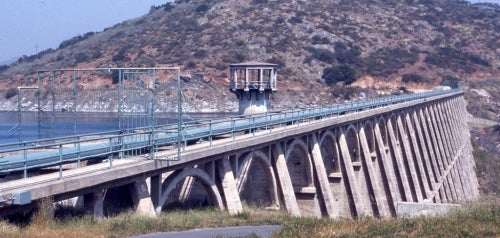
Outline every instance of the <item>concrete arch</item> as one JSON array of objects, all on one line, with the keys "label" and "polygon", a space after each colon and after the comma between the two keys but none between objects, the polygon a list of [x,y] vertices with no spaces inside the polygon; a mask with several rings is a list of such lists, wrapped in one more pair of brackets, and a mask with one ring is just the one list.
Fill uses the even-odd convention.
[{"label": "concrete arch", "polygon": [[[262,151],[258,150],[257,151],[253,151],[245,155],[238,168],[236,178],[237,188],[242,200],[246,200],[247,202],[268,205],[279,205],[278,198],[277,183],[269,156]],[[253,178],[251,182],[247,182],[250,175]],[[264,171],[265,176],[261,176],[260,171]],[[266,194],[269,200],[263,199]],[[262,180],[264,178],[265,182],[265,187]],[[256,201],[257,197],[262,198]]]},{"label": "concrete arch", "polygon": [[385,118],[384,116],[380,116],[377,120],[376,118],[376,122],[379,128],[383,142],[384,142],[384,146],[387,147],[388,145],[388,138],[386,124],[387,123]]},{"label": "concrete arch", "polygon": [[181,182],[184,178],[189,177],[193,177],[199,180],[202,184],[209,196],[214,205],[218,206],[220,210],[224,210],[224,204],[220,193],[213,179],[204,171],[200,169],[196,168],[190,168],[182,170],[178,170],[174,172],[167,177],[162,184],[162,193],[158,205],[155,210],[158,214],[162,209],[169,195],[179,182]]},{"label": "concrete arch", "polygon": [[352,162],[360,162],[361,160],[361,151],[358,134],[358,130],[356,126],[354,124],[350,124],[350,125],[346,127],[345,132],[346,141],[349,148],[350,157]]},{"label": "concrete arch", "polygon": [[327,175],[331,173],[340,173],[339,157],[339,153],[337,145],[337,137],[335,133],[330,130],[329,130],[324,133],[323,133],[319,142],[320,146],[324,164]]},{"label": "concrete arch", "polygon": [[[390,121],[392,126],[392,130],[393,130],[395,135],[398,135],[399,131],[397,125],[397,120],[399,116],[400,118],[400,112],[393,112],[387,117],[386,122],[388,123]],[[387,125],[389,124],[385,124]],[[388,127],[387,129],[389,129]]]},{"label": "concrete arch", "polygon": [[[368,120],[364,122],[362,126],[363,126],[370,151],[370,153],[375,153],[375,145],[376,147],[375,140],[375,136],[373,131],[374,125],[375,124],[371,121],[373,120]],[[375,158],[374,156],[373,158]]]},{"label": "concrete arch", "polygon": [[299,190],[304,187],[308,187],[313,186],[313,167],[309,157],[308,148],[306,143],[303,139],[297,138],[290,143],[285,153],[285,157],[287,164],[288,169],[291,177],[294,189]]}]

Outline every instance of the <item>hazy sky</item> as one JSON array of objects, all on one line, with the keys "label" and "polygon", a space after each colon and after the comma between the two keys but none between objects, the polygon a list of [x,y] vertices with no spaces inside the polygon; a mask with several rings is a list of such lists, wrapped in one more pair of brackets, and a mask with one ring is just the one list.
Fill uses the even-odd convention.
[{"label": "hazy sky", "polygon": [[112,26],[125,20],[141,16],[148,13],[152,5],[158,6],[163,4],[170,0],[0,0],[0,63],[13,59],[17,59],[24,54],[28,56],[49,48],[56,49],[62,41],[72,38],[72,37],[92,31],[101,31],[105,28]]},{"label": "hazy sky", "polygon": [[[78,35],[93,31],[101,31],[105,28],[110,27],[125,20],[141,16],[147,13],[152,5],[158,6],[172,0],[51,0],[0,0],[0,64],[4,63],[8,60],[17,59],[23,55],[33,55],[40,51],[50,48],[56,49],[61,42]],[[500,3],[500,0],[486,0],[489,2]],[[474,1],[470,2],[485,2],[484,0]]]}]

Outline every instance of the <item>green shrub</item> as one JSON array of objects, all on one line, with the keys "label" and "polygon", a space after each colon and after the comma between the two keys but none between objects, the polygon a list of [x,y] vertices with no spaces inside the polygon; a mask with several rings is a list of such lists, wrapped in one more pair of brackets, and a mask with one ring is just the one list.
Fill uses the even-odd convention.
[{"label": "green shrub", "polygon": [[327,49],[315,48],[309,47],[305,49],[312,53],[312,57],[320,61],[327,63],[333,63],[335,60],[335,54],[329,50]]},{"label": "green shrub", "polygon": [[80,52],[78,53],[74,56],[75,62],[76,63],[80,63],[85,62],[89,60],[89,57],[87,56],[88,55],[82,52]]},{"label": "green shrub", "polygon": [[201,59],[207,57],[208,53],[208,51],[204,49],[202,49],[195,51],[195,52],[193,56],[199,59]]},{"label": "green shrub", "polygon": [[359,46],[347,45],[342,42],[338,41],[339,42],[335,42],[334,46],[335,52],[335,58],[339,64],[351,64],[355,65],[360,64],[361,61],[360,56],[361,52]]},{"label": "green shrub", "polygon": [[319,36],[320,35],[314,35],[311,40],[311,42],[313,45],[320,44],[330,44],[330,40],[328,38]]},{"label": "green shrub", "polygon": [[18,93],[18,92],[17,88],[10,88],[6,91],[5,95],[5,99],[8,99],[17,95]]},{"label": "green shrub", "polygon": [[422,76],[419,75],[414,73],[411,73],[407,74],[403,74],[402,77],[402,81],[405,83],[414,82],[419,83],[423,82],[423,80]]},{"label": "green shrub", "polygon": [[414,49],[408,50],[400,48],[383,48],[374,52],[367,58],[365,62],[366,72],[372,75],[377,76],[388,76],[397,72],[397,71],[405,66],[405,64],[414,64],[418,59],[418,51]]},{"label": "green shrub", "polygon": [[167,13],[168,12],[174,8],[174,4],[173,4],[170,2],[169,2],[165,4],[164,9]]},{"label": "green shrub", "polygon": [[190,61],[186,63],[185,67],[189,69],[195,68],[197,65],[195,62],[191,61]]},{"label": "green shrub", "polygon": [[302,19],[305,14],[306,13],[297,11],[294,16],[289,19],[288,22],[293,25],[298,24],[303,22],[303,20]]},{"label": "green shrub", "polygon": [[227,69],[227,65],[223,63],[218,62],[217,64],[216,62],[215,68],[218,70],[225,70]]},{"label": "green shrub", "polygon": [[425,62],[434,65],[441,68],[450,69],[455,71],[459,69],[463,70],[467,73],[471,73],[475,71],[474,64],[483,66],[487,67],[491,67],[491,64],[487,61],[478,56],[471,53],[461,51],[455,48],[449,47],[440,47],[436,52],[428,54],[424,61]]},{"label": "green shrub", "polygon": [[285,22],[285,19],[282,17],[280,16],[276,18],[276,22],[275,23],[279,25]]},{"label": "green shrub", "polygon": [[113,55],[112,59],[114,62],[125,61],[129,59],[128,55],[127,57],[127,52],[128,46],[124,47],[122,47],[122,48],[117,54]]},{"label": "green shrub", "polygon": [[498,125],[495,125],[492,127],[494,132],[499,133],[500,133],[500,124],[496,124]]},{"label": "green shrub", "polygon": [[9,65],[0,65],[0,71],[3,71],[9,68]]},{"label": "green shrub", "polygon": [[448,75],[447,75],[442,78],[442,80],[441,85],[446,86],[448,86],[452,88],[458,88],[463,80],[459,78]]},{"label": "green shrub", "polygon": [[211,8],[208,5],[203,3],[203,4],[198,5],[196,9],[196,12],[201,13],[205,13]]},{"label": "green shrub", "polygon": [[328,85],[334,85],[339,82],[343,82],[346,84],[350,84],[356,80],[356,73],[354,69],[348,66],[342,65],[340,66],[328,67],[323,70],[323,74],[322,77]]},{"label": "green shrub", "polygon": [[78,35],[68,40],[66,40],[60,43],[59,48],[60,49],[65,48],[69,46],[73,45],[83,40],[88,38],[89,37],[94,35],[96,33],[94,32],[88,32],[83,35]]}]

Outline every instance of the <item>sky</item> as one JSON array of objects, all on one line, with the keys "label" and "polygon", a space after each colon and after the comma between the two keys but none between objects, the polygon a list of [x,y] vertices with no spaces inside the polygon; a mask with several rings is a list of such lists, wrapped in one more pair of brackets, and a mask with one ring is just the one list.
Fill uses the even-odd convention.
[{"label": "sky", "polygon": [[[91,31],[96,32],[102,31],[105,28],[110,27],[125,20],[138,17],[148,13],[152,5],[156,6],[161,5],[172,0],[0,0],[0,65],[16,60],[23,55],[29,56],[50,48],[56,49],[62,41],[67,40],[75,36],[84,34]],[[500,4],[500,0],[472,0],[469,2],[492,2]]]},{"label": "sky", "polygon": [[75,36],[84,34],[91,31],[97,32],[121,22],[147,14],[152,6],[156,6],[164,4],[170,0],[0,0],[0,65],[12,60],[17,60],[20,56],[25,55],[29,56],[50,48],[56,49],[62,41],[67,40]]}]

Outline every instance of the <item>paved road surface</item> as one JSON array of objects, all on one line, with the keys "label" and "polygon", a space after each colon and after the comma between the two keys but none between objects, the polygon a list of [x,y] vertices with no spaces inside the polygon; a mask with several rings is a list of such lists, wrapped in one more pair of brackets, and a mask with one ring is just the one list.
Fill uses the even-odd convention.
[{"label": "paved road surface", "polygon": [[272,233],[280,230],[282,225],[268,225],[264,226],[242,226],[234,227],[212,228],[199,229],[179,232],[172,232],[158,233],[136,236],[132,238],[189,238],[194,237],[201,238],[224,237],[245,237],[251,235],[255,235],[259,237],[269,237]]}]

